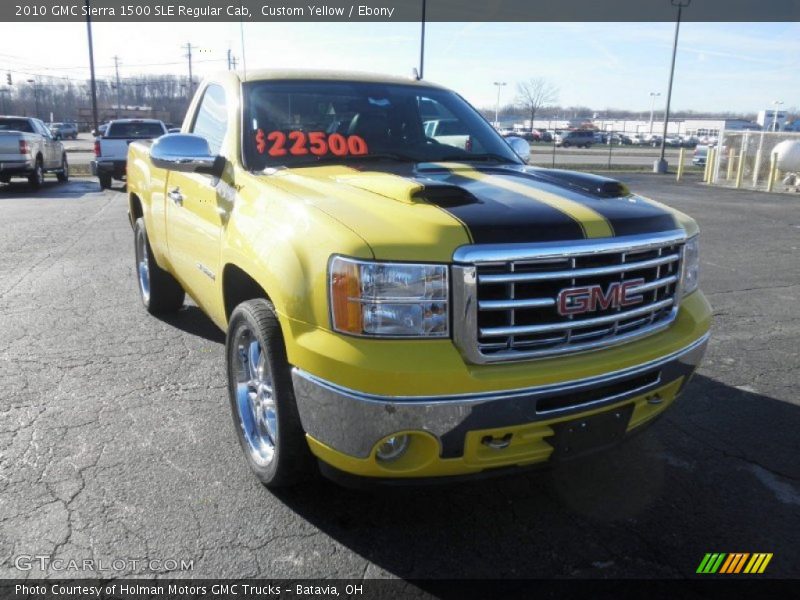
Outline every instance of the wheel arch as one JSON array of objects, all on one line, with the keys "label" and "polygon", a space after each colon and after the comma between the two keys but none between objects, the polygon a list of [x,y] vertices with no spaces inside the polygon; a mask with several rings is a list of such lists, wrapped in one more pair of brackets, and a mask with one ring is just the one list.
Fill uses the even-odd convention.
[{"label": "wheel arch", "polygon": [[128,214],[130,223],[133,228],[137,219],[144,217],[142,201],[138,194],[132,191],[129,195],[129,209]]},{"label": "wheel arch", "polygon": [[225,320],[228,323],[233,310],[242,302],[252,299],[260,298],[272,301],[269,295],[263,286],[245,270],[233,263],[229,263],[224,266],[222,273],[222,295]]}]

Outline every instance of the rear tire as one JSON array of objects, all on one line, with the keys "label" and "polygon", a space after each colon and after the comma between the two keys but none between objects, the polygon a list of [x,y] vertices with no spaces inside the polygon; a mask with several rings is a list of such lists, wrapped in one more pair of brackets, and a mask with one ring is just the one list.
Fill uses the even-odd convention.
[{"label": "rear tire", "polygon": [[58,182],[62,183],[66,183],[69,179],[69,166],[67,158],[65,153],[62,158],[61,169],[57,173],[57,178]]},{"label": "rear tire", "polygon": [[158,266],[152,252],[146,232],[144,218],[138,218],[134,226],[134,234],[137,282],[141,300],[147,311],[152,314],[170,313],[179,310],[183,305],[185,298],[185,291],[172,275]]},{"label": "rear tire", "polygon": [[35,164],[33,172],[28,176],[28,181],[31,188],[35,189],[39,189],[42,185],[44,181],[44,173],[43,166],[41,158],[37,158]]},{"label": "rear tire", "polygon": [[101,190],[107,189],[111,188],[112,180],[111,176],[105,175],[99,175],[98,177],[99,183]]},{"label": "rear tire", "polygon": [[254,474],[266,487],[273,488],[289,486],[308,478],[313,472],[314,461],[307,444],[298,413],[284,341],[279,323],[273,305],[265,299],[254,299],[242,303],[234,309],[230,319],[226,340],[226,350],[229,397],[235,430],[247,462]]}]

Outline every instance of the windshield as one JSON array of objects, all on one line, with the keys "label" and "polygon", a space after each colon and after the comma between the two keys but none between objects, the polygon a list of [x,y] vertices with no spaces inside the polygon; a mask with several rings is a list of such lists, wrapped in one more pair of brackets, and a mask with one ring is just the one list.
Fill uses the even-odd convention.
[{"label": "windshield", "polygon": [[110,125],[107,130],[106,138],[124,138],[128,139],[135,138],[153,138],[162,136],[165,132],[161,124],[157,122],[117,122]]},{"label": "windshield", "polygon": [[514,163],[521,162],[507,144],[475,110],[456,94],[450,91],[412,85],[330,81],[261,81],[245,84],[244,161],[250,170],[262,170],[267,167],[296,166],[381,158],[418,162],[489,160]]},{"label": "windshield", "polygon": [[35,133],[29,120],[25,119],[7,118],[0,118],[0,131],[16,131],[30,133]]}]

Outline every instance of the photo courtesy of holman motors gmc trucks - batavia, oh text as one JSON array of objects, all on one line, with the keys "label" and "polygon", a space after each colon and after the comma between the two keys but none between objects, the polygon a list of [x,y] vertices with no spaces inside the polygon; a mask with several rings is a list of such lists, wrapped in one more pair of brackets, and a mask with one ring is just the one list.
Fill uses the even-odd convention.
[{"label": "photo courtesy of holman motors gmc trucks - batavia, oh text", "polygon": [[699,364],[707,344],[712,309],[698,288],[698,226],[690,217],[636,193],[615,180],[587,174],[527,166],[527,141],[503,137],[457,93],[425,81],[352,73],[259,70],[245,75],[228,72],[208,78],[198,89],[180,132],[130,144],[127,165],[129,212],[134,231],[136,271],[141,299],[150,313],[177,311],[188,295],[226,333],[228,392],[236,432],[251,470],[268,486],[289,485],[319,467],[326,476],[346,482],[396,483],[501,473],[540,463],[555,463],[608,447],[651,422],[673,403]]}]

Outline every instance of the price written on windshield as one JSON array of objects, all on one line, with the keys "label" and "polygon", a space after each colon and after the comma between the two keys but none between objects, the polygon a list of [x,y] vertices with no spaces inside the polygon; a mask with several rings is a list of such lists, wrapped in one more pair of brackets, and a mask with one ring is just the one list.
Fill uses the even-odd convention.
[{"label": "price written on windshield", "polygon": [[288,133],[281,131],[273,131],[265,134],[262,129],[258,129],[255,135],[256,149],[260,154],[266,153],[270,156],[277,157],[289,155],[296,156],[312,155],[319,156],[330,154],[337,156],[360,156],[368,154],[368,147],[366,141],[358,135],[345,135],[337,133],[329,134],[319,131],[306,132],[300,131],[292,131]]}]

